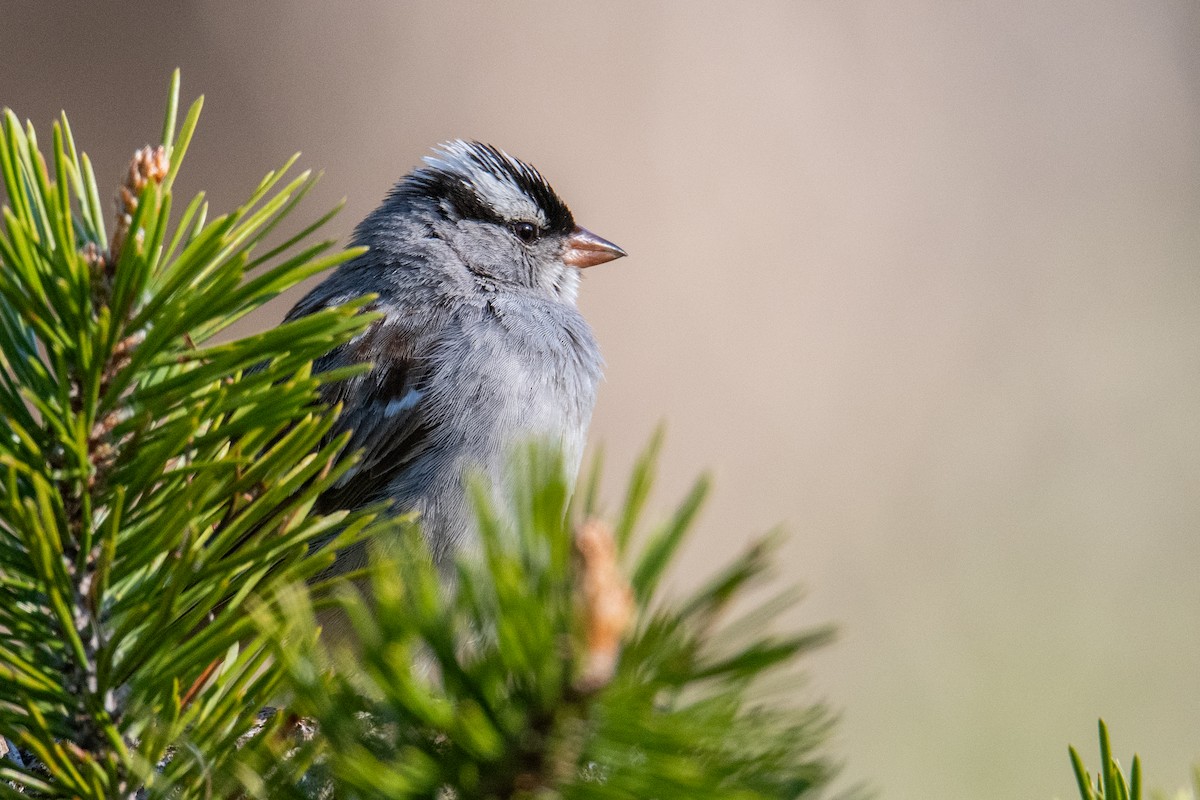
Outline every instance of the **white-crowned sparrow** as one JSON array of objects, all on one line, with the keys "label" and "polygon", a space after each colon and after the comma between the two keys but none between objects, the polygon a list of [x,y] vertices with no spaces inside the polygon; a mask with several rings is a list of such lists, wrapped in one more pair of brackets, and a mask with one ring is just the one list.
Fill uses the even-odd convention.
[{"label": "white-crowned sparrow", "polygon": [[[353,430],[347,452],[362,451],[361,460],[318,500],[318,510],[351,509],[386,500],[396,513],[416,511],[435,558],[440,562],[473,532],[474,511],[465,493],[464,474],[473,469],[500,486],[516,445],[530,437],[545,437],[560,444],[572,478],[579,463],[601,373],[602,360],[591,329],[575,307],[581,269],[625,256],[623,249],[577,226],[568,208],[536,169],[487,144],[456,141],[443,144],[418,168],[398,182],[381,205],[357,226],[353,242],[370,250],[340,267],[291,309],[289,320],[370,293],[379,295],[369,308],[384,315],[365,332],[317,361],[317,372],[363,361],[375,364],[369,373],[328,386],[324,399],[345,406],[332,434]],[[339,555],[338,572],[363,565],[362,548]]]}]

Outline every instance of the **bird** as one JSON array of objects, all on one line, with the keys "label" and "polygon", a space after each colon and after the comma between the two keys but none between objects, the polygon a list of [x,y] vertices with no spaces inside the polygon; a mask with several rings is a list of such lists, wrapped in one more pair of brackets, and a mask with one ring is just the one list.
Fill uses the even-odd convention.
[{"label": "bird", "polygon": [[[371,294],[377,296],[364,308],[380,315],[365,331],[313,362],[315,373],[367,362],[373,365],[368,372],[322,386],[322,401],[343,406],[329,436],[350,432],[344,453],[358,453],[358,460],[319,496],[314,509],[322,514],[383,503],[389,515],[414,512],[435,563],[445,568],[459,550],[476,541],[476,513],[468,494],[468,475],[477,474],[494,487],[503,486],[517,446],[536,437],[560,446],[567,475],[573,479],[581,459],[603,365],[595,335],[576,305],[582,270],[625,256],[625,250],[577,225],[569,208],[537,169],[489,144],[455,139],[438,145],[419,167],[397,181],[382,203],[355,228],[351,243],[368,249],[339,267],[297,303],[285,318],[291,320]],[[332,572],[344,572],[369,566],[369,549],[360,543],[339,552]]]}]

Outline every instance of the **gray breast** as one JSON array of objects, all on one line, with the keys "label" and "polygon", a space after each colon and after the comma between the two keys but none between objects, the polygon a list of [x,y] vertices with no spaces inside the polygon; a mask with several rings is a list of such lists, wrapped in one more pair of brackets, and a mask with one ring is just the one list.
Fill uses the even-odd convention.
[{"label": "gray breast", "polygon": [[601,364],[598,348],[590,328],[575,308],[556,302],[516,302],[499,299],[462,321],[470,329],[469,350],[458,364],[472,374],[456,376],[471,386],[471,409],[460,407],[465,433],[487,449],[481,454],[488,470],[503,469],[514,448],[534,437],[562,447],[568,474],[573,478],[578,467],[599,383]]},{"label": "gray breast", "polygon": [[419,401],[432,415],[429,446],[390,487],[398,510],[418,510],[439,563],[457,544],[473,540],[474,513],[463,489],[464,473],[481,472],[491,489],[496,510],[503,514],[509,477],[523,446],[535,438],[561,448],[567,480],[574,481],[582,454],[602,367],[598,348],[588,325],[573,307],[551,302],[506,303],[500,298],[484,304],[459,306],[424,357],[432,372]]}]

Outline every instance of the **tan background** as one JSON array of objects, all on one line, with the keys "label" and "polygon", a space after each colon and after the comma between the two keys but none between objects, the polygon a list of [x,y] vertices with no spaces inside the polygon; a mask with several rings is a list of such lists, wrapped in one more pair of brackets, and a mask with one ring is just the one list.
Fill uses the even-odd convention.
[{"label": "tan background", "polygon": [[[795,623],[839,622],[842,641],[811,661],[809,693],[844,711],[834,751],[847,763],[842,786],[864,781],[884,798],[1047,798],[1073,795],[1065,744],[1082,744],[1094,763],[1094,718],[1109,719],[1122,756],[1139,747],[1152,785],[1177,789],[1200,752],[1200,308],[1200,7],[1189,1],[886,2],[425,4],[326,2],[60,4],[6,2],[0,12],[0,101],[44,127],[64,107],[105,183],[115,185],[133,148],[156,137],[169,69],[182,66],[186,97],[205,92],[209,100],[182,189],[208,188],[217,209],[227,208],[294,149],[326,173],[309,213],[350,197],[333,231],[342,236],[434,142],[459,135],[491,141],[541,166],[587,226],[627,247],[630,258],[588,273],[582,302],[610,362],[591,436],[610,450],[610,494],[659,419],[670,424],[658,513],[705,467],[715,471],[717,493],[677,576],[685,582],[728,557],[751,535],[782,521],[793,532],[781,572],[810,588]],[[272,325],[287,304],[251,324]]]}]

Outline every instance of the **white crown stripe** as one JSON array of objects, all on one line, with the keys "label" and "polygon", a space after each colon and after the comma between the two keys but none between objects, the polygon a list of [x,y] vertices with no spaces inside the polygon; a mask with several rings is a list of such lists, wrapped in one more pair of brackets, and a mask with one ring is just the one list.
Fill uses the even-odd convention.
[{"label": "white crown stripe", "polygon": [[463,184],[474,191],[486,204],[508,219],[533,221],[542,227],[550,223],[538,198],[530,195],[519,183],[521,179],[542,189],[541,193],[553,196],[553,191],[539,171],[495,147],[459,139],[442,143],[435,148],[435,154],[423,158],[428,167],[460,178]]}]

